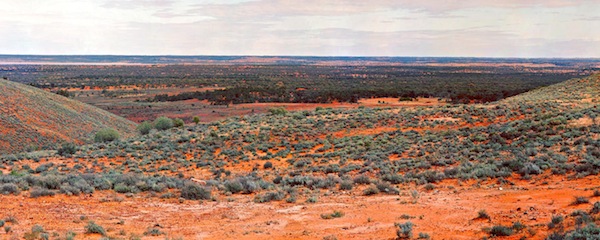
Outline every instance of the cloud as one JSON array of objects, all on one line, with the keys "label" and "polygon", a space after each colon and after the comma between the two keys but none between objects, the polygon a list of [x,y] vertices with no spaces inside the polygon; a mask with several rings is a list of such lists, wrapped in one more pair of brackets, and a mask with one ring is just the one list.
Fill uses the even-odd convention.
[{"label": "cloud", "polygon": [[577,21],[592,21],[590,22],[600,21],[600,17],[598,16],[594,16],[592,17],[585,17],[574,19]]},{"label": "cloud", "polygon": [[174,0],[107,0],[100,6],[107,8],[127,9],[146,8],[161,8],[168,7],[172,6],[175,2]]},{"label": "cloud", "polygon": [[487,8],[505,9],[524,8],[561,8],[574,6],[578,6],[585,3],[596,3],[592,0],[505,0],[501,1],[493,0],[422,0],[418,1],[410,0],[376,0],[366,1],[344,0],[327,1],[315,0],[292,1],[286,0],[262,0],[256,1],[243,2],[236,4],[196,4],[190,12],[211,15],[218,17],[232,17],[237,18],[262,16],[267,18],[297,16],[337,16],[357,14],[362,14],[370,12],[392,11],[401,9],[414,11],[425,12],[435,15],[444,14],[464,9]]},{"label": "cloud", "polygon": [[580,56],[599,55],[598,47],[600,39],[595,32],[600,26],[597,14],[600,4],[589,0],[506,0],[502,1],[484,0],[374,0],[370,1],[338,0],[326,1],[314,0],[82,0],[75,2],[68,1],[42,2],[16,1],[0,10],[0,49],[0,53],[105,54],[172,54],[195,55],[211,54],[242,55],[300,55],[471,56]]}]

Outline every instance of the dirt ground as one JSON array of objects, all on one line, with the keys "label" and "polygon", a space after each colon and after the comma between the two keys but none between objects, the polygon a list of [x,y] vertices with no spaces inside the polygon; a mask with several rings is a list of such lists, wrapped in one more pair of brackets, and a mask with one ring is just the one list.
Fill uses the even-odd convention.
[{"label": "dirt ground", "polygon": [[[38,224],[51,234],[57,233],[62,237],[68,230],[76,233],[76,239],[101,239],[100,234],[84,234],[84,227],[90,220],[107,229],[109,236],[120,238],[141,237],[145,239],[181,238],[186,239],[321,239],[334,236],[338,239],[394,239],[396,235],[394,223],[412,222],[414,238],[420,233],[426,233],[434,239],[474,239],[489,236],[483,229],[498,225],[510,226],[518,221],[528,227],[504,239],[518,239],[525,236],[529,239],[544,239],[549,233],[547,225],[553,215],[567,215],[578,209],[589,211],[594,203],[600,199],[592,196],[593,190],[600,187],[598,176],[575,180],[567,180],[562,175],[549,178],[543,177],[527,181],[513,180],[514,185],[498,185],[495,181],[485,182],[448,180],[437,184],[433,191],[410,185],[401,186],[401,195],[360,196],[360,191],[346,192],[323,192],[316,203],[306,203],[305,199],[299,199],[295,204],[282,201],[254,204],[252,195],[217,196],[217,201],[197,201],[173,199],[164,199],[142,195],[130,197],[110,192],[97,192],[90,196],[72,196],[58,195],[51,197],[29,198],[24,192],[19,196],[0,195],[0,218],[14,216],[19,223],[5,223],[12,228],[10,232],[0,231],[0,239],[10,239],[23,236],[34,224]],[[320,215],[334,212],[339,211],[344,214],[341,218],[323,219]],[[572,205],[573,199],[578,196],[588,197],[591,203]],[[164,234],[157,236],[143,235],[149,228],[155,228]],[[477,219],[479,210],[484,210],[490,215],[490,219]],[[565,228],[573,227],[572,221],[564,221]],[[413,189],[419,193],[417,198],[412,193]]]}]

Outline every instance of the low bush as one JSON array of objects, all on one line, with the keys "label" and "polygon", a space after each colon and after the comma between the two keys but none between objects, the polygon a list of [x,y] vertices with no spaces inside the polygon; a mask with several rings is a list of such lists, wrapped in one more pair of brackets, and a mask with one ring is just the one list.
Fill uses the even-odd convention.
[{"label": "low bush", "polygon": [[600,213],[600,202],[595,202],[593,206],[589,213],[592,214],[596,214]]},{"label": "low bush", "polygon": [[360,184],[370,184],[371,182],[370,178],[368,176],[364,175],[360,175],[356,177],[355,177],[353,181],[355,182],[353,183]]},{"label": "low bush", "polygon": [[286,115],[288,112],[285,108],[281,107],[276,107],[278,108],[270,108],[268,111],[273,115]]},{"label": "low bush", "polygon": [[396,195],[400,193],[400,191],[387,182],[377,182],[376,185],[377,189],[381,192],[389,194],[396,194]]},{"label": "low bush", "polygon": [[30,191],[30,197],[33,198],[41,197],[46,196],[53,196],[57,193],[54,191],[50,190],[46,188],[39,187],[35,187],[31,190]]},{"label": "low bush", "polygon": [[478,214],[477,218],[475,219],[491,219],[491,218],[487,212],[485,211],[487,210],[483,210],[483,209],[479,211]]},{"label": "low bush", "polygon": [[514,222],[512,226],[512,229],[518,232],[526,228],[527,227],[520,222],[518,221],[516,222]]},{"label": "low bush", "polygon": [[97,224],[93,221],[89,221],[87,225],[85,227],[85,233],[90,234],[97,234],[106,235],[106,230],[101,226]]},{"label": "low bush", "polygon": [[342,190],[352,190],[353,188],[353,182],[351,181],[345,180],[347,181],[342,181],[339,186],[339,189]]},{"label": "low bush", "polygon": [[405,223],[395,223],[396,230],[396,234],[398,239],[408,239],[412,238],[413,223],[409,221]]},{"label": "low bush", "polygon": [[255,196],[254,201],[255,202],[259,203],[263,203],[273,201],[277,201],[281,200],[285,197],[285,193],[281,191],[275,191],[273,192],[268,192],[263,194],[259,194]]},{"label": "low bush", "polygon": [[273,164],[270,162],[266,162],[265,164],[264,162],[263,168],[265,169],[269,169],[273,167]]},{"label": "low bush", "polygon": [[363,194],[367,196],[378,194],[380,192],[378,188],[375,186],[369,186],[369,187],[364,190],[363,189]]},{"label": "low bush", "polygon": [[423,239],[427,240],[431,239],[430,235],[426,233],[419,233],[418,235],[418,239]]},{"label": "low bush", "polygon": [[146,230],[143,234],[147,236],[149,235],[150,236],[159,236],[164,234],[165,233],[159,230],[161,229],[155,228],[150,228]]},{"label": "low bush", "polygon": [[181,197],[185,199],[192,200],[200,200],[211,199],[211,192],[205,188],[197,184],[191,183],[186,183],[182,189],[181,190]]},{"label": "low bush", "polygon": [[344,216],[345,214],[343,212],[339,211],[334,211],[333,213],[325,214],[321,214],[321,218],[323,219],[327,219],[340,218]]},{"label": "low bush", "polygon": [[576,205],[585,204],[589,203],[589,199],[585,197],[581,196],[577,196],[572,203],[572,205]]},{"label": "low bush", "polygon": [[100,143],[110,142],[116,140],[120,138],[119,134],[115,129],[107,128],[108,129],[103,129],[99,131],[96,133],[94,138],[95,142]]},{"label": "low bush", "polygon": [[20,192],[18,186],[12,183],[7,183],[5,184],[0,184],[0,194],[7,195],[11,194],[18,195]]},{"label": "low bush", "polygon": [[176,118],[177,119],[173,119],[173,126],[176,127],[183,127],[185,123],[184,122],[182,119]]},{"label": "low bush", "polygon": [[490,233],[491,236],[509,236],[513,234],[513,230],[512,228],[500,225],[496,225],[491,228]]},{"label": "low bush", "polygon": [[77,149],[77,147],[74,143],[66,142],[68,143],[63,143],[59,149],[57,150],[57,154],[61,156],[69,156],[76,153]]},{"label": "low bush", "polygon": [[144,121],[138,125],[136,129],[137,129],[140,134],[145,135],[149,134],[150,132],[153,128],[154,127],[152,123],[148,121]]},{"label": "low bush", "polygon": [[174,121],[167,117],[159,117],[155,119],[153,123],[155,128],[158,130],[166,130],[172,128],[174,125]]},{"label": "low bush", "polygon": [[590,224],[582,228],[576,230],[566,235],[566,239],[597,239],[600,235],[600,227],[593,223]]}]

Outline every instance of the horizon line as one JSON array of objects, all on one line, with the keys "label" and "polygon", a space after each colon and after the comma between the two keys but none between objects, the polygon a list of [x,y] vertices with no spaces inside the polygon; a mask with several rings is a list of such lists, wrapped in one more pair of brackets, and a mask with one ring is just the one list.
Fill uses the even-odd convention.
[{"label": "horizon line", "polygon": [[528,57],[506,56],[421,56],[399,55],[395,56],[387,55],[256,55],[252,54],[248,55],[238,55],[234,54],[230,55],[226,54],[222,55],[189,55],[167,54],[88,54],[6,54],[0,53],[0,57],[11,56],[31,56],[54,57],[257,57],[261,58],[270,57],[312,58],[460,58],[467,59],[471,58],[490,59],[577,59],[600,60],[600,56],[596,57]]}]

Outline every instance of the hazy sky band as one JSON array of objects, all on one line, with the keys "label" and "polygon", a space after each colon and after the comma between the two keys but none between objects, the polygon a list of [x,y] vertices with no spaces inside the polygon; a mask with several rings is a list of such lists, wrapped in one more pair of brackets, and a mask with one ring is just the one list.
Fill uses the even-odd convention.
[{"label": "hazy sky band", "polygon": [[332,1],[305,0],[301,1],[257,0],[194,1],[178,0],[4,0],[0,13],[0,54],[92,54],[157,55],[272,55],[365,56],[463,56],[486,57],[600,57],[600,1],[584,0],[454,0],[381,0],[359,1],[340,0]]}]

